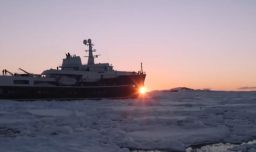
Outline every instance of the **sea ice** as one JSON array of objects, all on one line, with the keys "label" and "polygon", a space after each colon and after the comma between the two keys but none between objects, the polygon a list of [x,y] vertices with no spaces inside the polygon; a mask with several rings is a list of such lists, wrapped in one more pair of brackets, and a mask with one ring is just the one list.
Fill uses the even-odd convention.
[{"label": "sea ice", "polygon": [[[19,102],[15,101],[1,100],[0,113],[0,138],[0,151],[13,152],[21,151],[19,152],[31,151],[35,152],[52,151],[64,151],[81,152],[90,151],[127,152],[128,148],[135,149],[165,149],[183,151],[189,146],[202,144],[227,142],[232,143],[241,143],[256,137],[256,112],[256,92],[232,92],[210,91],[167,92],[155,91],[149,93],[148,96],[141,99],[114,100],[106,99],[101,100],[67,101],[51,101]],[[256,147],[249,146],[246,150],[250,151],[254,151]],[[231,150],[244,150],[244,147],[235,147]],[[12,134],[4,133],[7,130],[16,132]]]}]

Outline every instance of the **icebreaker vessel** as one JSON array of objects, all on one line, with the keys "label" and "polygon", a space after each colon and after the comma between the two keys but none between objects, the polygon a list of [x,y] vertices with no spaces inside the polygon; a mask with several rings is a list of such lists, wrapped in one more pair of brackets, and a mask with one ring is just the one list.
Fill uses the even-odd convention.
[{"label": "icebreaker vessel", "polygon": [[4,74],[0,76],[0,99],[69,99],[102,98],[135,98],[139,96],[140,92],[140,88],[144,87],[144,83],[146,75],[142,68],[142,64],[139,72],[131,71],[132,72],[114,70],[113,66],[108,63],[95,63],[94,59],[100,55],[92,55],[96,51],[93,47],[91,39],[82,41],[89,49],[85,51],[89,53],[87,64],[82,64],[81,57],[67,53],[60,66],[55,69],[49,69],[44,71],[40,74],[36,74],[30,73],[20,68],[19,69],[24,72],[24,74],[12,73],[5,69],[1,72]]}]

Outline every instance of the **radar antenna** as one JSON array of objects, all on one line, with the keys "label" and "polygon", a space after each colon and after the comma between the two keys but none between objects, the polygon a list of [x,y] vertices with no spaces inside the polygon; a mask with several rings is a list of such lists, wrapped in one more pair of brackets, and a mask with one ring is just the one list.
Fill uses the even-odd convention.
[{"label": "radar antenna", "polygon": [[87,44],[87,40],[84,40],[83,42],[86,46]]}]

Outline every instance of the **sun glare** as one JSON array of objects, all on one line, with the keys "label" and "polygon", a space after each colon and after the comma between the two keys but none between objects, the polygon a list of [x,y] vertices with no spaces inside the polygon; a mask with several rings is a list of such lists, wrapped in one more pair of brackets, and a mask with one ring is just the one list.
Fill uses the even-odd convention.
[{"label": "sun glare", "polygon": [[146,93],[146,88],[145,87],[141,87],[139,90],[140,93],[142,94]]}]

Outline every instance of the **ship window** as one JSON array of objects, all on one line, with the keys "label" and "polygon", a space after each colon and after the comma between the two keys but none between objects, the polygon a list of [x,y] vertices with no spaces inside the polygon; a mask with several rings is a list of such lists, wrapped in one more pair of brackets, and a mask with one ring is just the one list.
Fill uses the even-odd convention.
[{"label": "ship window", "polygon": [[29,80],[14,80],[13,83],[16,84],[29,84]]},{"label": "ship window", "polygon": [[3,94],[3,90],[1,88],[0,90],[0,94]]}]

